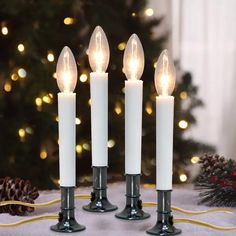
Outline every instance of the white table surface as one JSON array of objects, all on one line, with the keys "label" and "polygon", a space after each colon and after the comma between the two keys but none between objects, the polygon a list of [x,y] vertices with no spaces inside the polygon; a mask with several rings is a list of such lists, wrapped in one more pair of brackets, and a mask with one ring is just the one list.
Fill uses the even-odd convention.
[{"label": "white table surface", "polygon": [[[134,236],[148,235],[145,231],[153,226],[156,221],[156,207],[146,207],[143,209],[151,214],[151,218],[141,221],[128,221],[120,220],[114,217],[114,214],[122,210],[125,205],[125,183],[116,183],[108,185],[108,199],[114,204],[118,205],[119,209],[117,211],[113,212],[99,214],[83,211],[81,207],[89,202],[85,199],[76,200],[76,218],[79,223],[86,226],[86,230],[69,235],[88,236],[126,236],[136,235]],[[57,222],[56,220],[43,220],[41,221],[33,222],[16,227],[8,228],[0,228],[0,236],[45,236],[68,235],[68,234],[52,232],[49,228]],[[197,204],[197,200],[198,192],[193,190],[192,185],[182,185],[178,186],[175,186],[172,195],[172,205],[184,208],[190,210],[205,210],[210,208],[208,207]],[[234,213],[232,214],[216,213],[211,213],[204,215],[191,216],[176,212],[172,212],[175,218],[187,218],[197,219],[221,226],[230,227],[236,226],[236,209],[233,209]],[[236,236],[236,231],[218,231],[204,227],[185,223],[179,223],[174,225],[182,230],[182,236],[220,236],[224,235],[231,236]],[[0,223],[8,223],[15,222],[19,220],[34,216],[48,214],[57,214],[59,211],[60,203],[49,207],[37,209],[28,216],[21,217],[17,216],[11,216],[8,214],[0,214]],[[41,191],[39,197],[36,201],[37,203],[51,200],[60,197],[60,191],[52,190],[54,191]],[[156,193],[155,189],[145,188],[142,186],[141,192],[143,201],[156,201]],[[91,188],[78,188],[75,193],[91,193]]]}]

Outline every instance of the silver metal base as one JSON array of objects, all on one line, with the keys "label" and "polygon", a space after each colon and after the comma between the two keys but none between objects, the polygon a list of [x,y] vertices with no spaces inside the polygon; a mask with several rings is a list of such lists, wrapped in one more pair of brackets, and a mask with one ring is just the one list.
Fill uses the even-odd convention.
[{"label": "silver metal base", "polygon": [[126,205],[123,211],[119,213],[116,214],[115,217],[126,220],[141,220],[146,219],[150,217],[150,214],[146,213],[142,210],[142,200],[140,200],[140,175],[135,175],[127,174],[126,177]]},{"label": "silver metal base", "polygon": [[84,206],[83,207],[84,210],[91,212],[96,212],[101,213],[113,211],[118,209],[116,205],[111,204],[107,198],[107,167],[93,167],[93,191],[91,194],[91,201],[88,205]]},{"label": "silver metal base", "polygon": [[157,221],[156,225],[152,228],[146,231],[148,234],[155,235],[163,236],[176,235],[181,233],[181,231],[180,229],[176,229],[173,224],[173,217],[171,214],[171,190],[157,190],[158,196],[158,202],[157,217]]},{"label": "silver metal base", "polygon": [[61,187],[61,211],[59,214],[59,222],[55,225],[54,225],[49,228],[53,231],[67,233],[77,232],[80,231],[85,230],[86,227],[77,223],[76,218],[75,220],[74,211],[75,207],[74,206],[74,187]]}]

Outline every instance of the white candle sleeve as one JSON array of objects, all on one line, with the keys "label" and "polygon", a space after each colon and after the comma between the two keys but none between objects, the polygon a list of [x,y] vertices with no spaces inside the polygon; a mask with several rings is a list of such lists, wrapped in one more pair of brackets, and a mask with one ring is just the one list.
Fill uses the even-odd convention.
[{"label": "white candle sleeve", "polygon": [[156,186],[157,190],[172,190],[172,179],[173,157],[173,128],[174,106],[174,96],[157,96],[156,99]]},{"label": "white candle sleeve", "polygon": [[125,174],[141,174],[141,151],[142,129],[142,111],[143,89],[143,81],[139,80],[129,80],[125,82]]},{"label": "white candle sleeve", "polygon": [[60,186],[67,187],[73,187],[77,185],[75,180],[76,174],[76,167],[75,162],[76,164],[75,145],[76,136],[75,129],[75,122],[76,106],[75,108],[76,100],[76,93],[66,93],[60,92],[62,93],[58,93],[58,107],[59,129],[59,145],[60,179]]},{"label": "white candle sleeve", "polygon": [[92,166],[100,167],[103,166],[108,166],[108,150],[107,146],[108,136],[108,74],[104,73],[92,72],[90,75],[90,82],[91,104],[91,125],[92,147]]}]

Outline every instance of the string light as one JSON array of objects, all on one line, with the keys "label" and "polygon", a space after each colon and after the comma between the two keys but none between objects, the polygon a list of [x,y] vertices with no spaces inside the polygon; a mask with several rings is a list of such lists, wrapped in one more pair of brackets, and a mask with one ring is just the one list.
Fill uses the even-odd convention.
[{"label": "string light", "polygon": [[184,120],[181,120],[181,122],[180,120],[178,124],[181,129],[186,129],[188,126],[188,122]]},{"label": "string light", "polygon": [[88,76],[84,73],[80,75],[80,81],[83,83],[87,81],[88,77]]},{"label": "string light", "polygon": [[146,105],[145,110],[147,114],[151,115],[153,111],[152,108],[152,106],[150,102],[147,102]]},{"label": "string light", "polygon": [[19,79],[18,75],[14,73],[11,75],[11,80],[16,81]]},{"label": "string light", "polygon": [[80,118],[76,117],[76,125],[80,125],[81,123],[81,122]]},{"label": "string light", "polygon": [[157,64],[157,60],[155,63],[154,61],[153,67],[156,68]]},{"label": "string light", "polygon": [[191,158],[191,162],[194,164],[198,163],[200,159],[198,156],[194,156]]},{"label": "string light", "polygon": [[84,149],[88,151],[90,150],[90,145],[88,143],[84,143],[82,146],[83,148]]},{"label": "string light", "polygon": [[57,79],[57,76],[55,71],[53,74],[53,78],[56,79]]},{"label": "string light", "polygon": [[8,28],[5,26],[4,25],[1,29],[1,31],[3,35],[7,35],[8,33]]},{"label": "string light", "polygon": [[12,89],[11,83],[8,81],[6,83],[5,81],[4,88],[4,89],[6,92],[10,92]]},{"label": "string light", "polygon": [[66,25],[70,25],[74,24],[75,20],[75,19],[71,17],[67,17],[65,18],[64,19],[64,24]]},{"label": "string light", "polygon": [[24,68],[20,68],[20,70],[19,68],[17,72],[20,78],[25,78],[27,74],[25,69]]},{"label": "string light", "polygon": [[181,182],[186,182],[187,180],[187,175],[185,174],[180,174],[179,178]]},{"label": "string light", "polygon": [[122,111],[121,105],[118,101],[115,106],[115,112],[118,116],[119,115],[123,112]]},{"label": "string light", "polygon": [[51,104],[52,102],[53,95],[52,94],[48,94],[44,96],[43,96],[42,100],[44,100],[42,101],[48,104]]},{"label": "string light", "polygon": [[182,91],[180,94],[180,98],[183,99],[183,100],[188,98],[188,93],[186,91]]},{"label": "string light", "polygon": [[134,12],[133,11],[131,15],[133,16],[131,17],[136,17],[137,14]]},{"label": "string light", "polygon": [[121,52],[122,51],[125,49],[126,45],[126,43],[124,42],[122,42],[118,44],[118,48]]},{"label": "string light", "polygon": [[150,17],[151,16],[155,13],[154,12],[152,8],[147,8],[145,11],[145,15]]},{"label": "string light", "polygon": [[111,148],[115,146],[115,141],[113,139],[109,139],[111,140],[108,140],[107,144],[108,148]]},{"label": "string light", "polygon": [[25,49],[24,45],[22,44],[18,44],[17,48],[19,52],[23,52]]},{"label": "string light", "polygon": [[54,54],[52,52],[48,52],[47,56],[47,60],[50,62],[53,62],[54,60]]},{"label": "string light", "polygon": [[78,154],[82,153],[82,151],[83,147],[79,144],[77,145],[76,146],[76,151]]},{"label": "string light", "polygon": [[30,127],[26,127],[25,131],[27,132],[25,133],[32,134],[33,134],[33,129]]},{"label": "string light", "polygon": [[38,106],[42,106],[42,99],[39,97],[38,96],[35,100],[35,104]]},{"label": "string light", "polygon": [[18,134],[19,136],[21,141],[25,141],[24,140],[26,134],[25,129],[21,128],[18,130]]},{"label": "string light", "polygon": [[91,99],[88,100],[88,105],[91,106]]},{"label": "string light", "polygon": [[59,122],[59,119],[57,115],[55,118],[56,123],[57,122]]},{"label": "string light", "polygon": [[48,155],[46,149],[44,148],[42,148],[40,152],[40,158],[44,160],[45,159],[46,159]]}]

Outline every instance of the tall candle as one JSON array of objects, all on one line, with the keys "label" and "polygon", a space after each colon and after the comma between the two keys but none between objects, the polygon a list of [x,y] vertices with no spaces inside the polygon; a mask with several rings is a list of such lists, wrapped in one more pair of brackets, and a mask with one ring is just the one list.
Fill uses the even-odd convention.
[{"label": "tall candle", "polygon": [[128,80],[125,83],[125,174],[141,174],[141,154],[142,120],[142,111],[143,89],[143,81],[139,80],[142,75],[144,67],[144,55],[142,46],[140,41],[137,35],[133,34],[129,39],[125,50],[123,63],[124,65],[124,72]]},{"label": "tall candle", "polygon": [[76,63],[73,55],[69,47],[64,47],[60,55],[58,60],[56,72],[57,76],[57,82],[58,86],[61,91],[58,95],[58,107],[59,129],[59,154],[60,176],[60,186],[65,187],[74,187],[76,184],[75,178],[76,176],[76,168],[75,161],[76,163],[75,148],[75,142],[76,138],[75,125],[76,96],[73,92],[75,88],[77,81],[77,72]]},{"label": "tall candle", "polygon": [[94,31],[91,37],[88,50],[89,62],[91,67],[93,71],[90,75],[90,84],[91,106],[91,125],[92,147],[92,166],[101,167],[108,166],[108,151],[107,147],[108,135],[108,73],[105,72],[108,66],[109,60],[109,47],[107,39],[105,34],[103,30],[100,26],[97,26]]},{"label": "tall candle", "polygon": [[155,86],[158,94],[160,95],[156,97],[156,186],[157,190],[172,190],[172,180],[173,158],[173,128],[174,106],[174,97],[170,96],[174,90],[175,82],[175,77],[176,77],[174,65],[168,55],[168,51],[164,50],[159,57],[155,71]]}]

